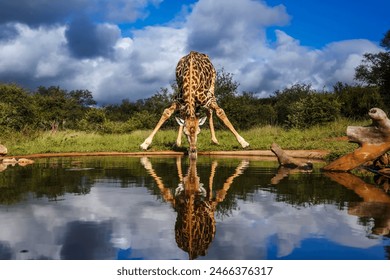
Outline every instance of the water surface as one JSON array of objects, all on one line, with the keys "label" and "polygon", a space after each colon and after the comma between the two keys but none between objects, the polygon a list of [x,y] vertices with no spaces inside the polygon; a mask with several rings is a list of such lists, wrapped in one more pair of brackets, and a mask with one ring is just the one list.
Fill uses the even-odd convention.
[{"label": "water surface", "polygon": [[386,188],[387,180],[375,178],[370,174],[364,177],[347,174],[327,174],[320,171],[321,163],[315,165],[311,173],[279,169],[278,162],[236,158],[217,158],[201,157],[192,165],[187,158],[87,157],[74,158],[56,158],[40,159],[30,166],[9,166],[0,173],[0,259],[230,259],[365,259],[388,259],[390,255],[390,197]]}]

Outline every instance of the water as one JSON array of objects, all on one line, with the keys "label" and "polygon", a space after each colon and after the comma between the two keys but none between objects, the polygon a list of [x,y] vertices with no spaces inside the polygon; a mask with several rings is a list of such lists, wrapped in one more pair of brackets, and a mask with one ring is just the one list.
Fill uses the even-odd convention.
[{"label": "water", "polygon": [[387,180],[375,181],[373,175],[357,176],[350,174],[326,174],[320,171],[321,163],[315,164],[312,173],[292,172],[278,169],[278,162],[236,158],[218,158],[200,157],[195,164],[190,164],[187,158],[82,157],[78,158],[56,158],[38,159],[32,166],[9,166],[0,173],[0,259],[232,259],[327,259],[388,259],[390,255],[390,196],[386,192]]}]

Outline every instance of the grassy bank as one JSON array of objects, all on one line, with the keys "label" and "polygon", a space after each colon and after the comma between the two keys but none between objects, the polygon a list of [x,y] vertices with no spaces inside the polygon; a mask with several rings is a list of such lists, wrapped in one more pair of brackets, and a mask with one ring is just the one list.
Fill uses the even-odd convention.
[{"label": "grassy bank", "polygon": [[[43,132],[4,134],[0,137],[0,143],[4,145],[8,148],[9,155],[24,155],[40,153],[83,152],[136,152],[140,150],[139,146],[151,131],[137,131],[127,134],[107,134],[91,133],[75,131],[60,131],[56,133]],[[330,151],[332,157],[338,156],[349,152],[356,148],[356,144],[351,144],[344,140],[339,139],[345,135],[347,125],[366,125],[369,123],[359,122],[353,122],[346,120],[339,121],[320,126],[316,126],[309,129],[301,130],[296,129],[286,130],[280,127],[268,126],[255,128],[245,131],[240,131],[241,134],[251,145],[249,149],[254,150],[268,150],[272,142],[276,142],[284,149],[290,149],[295,150],[302,149],[306,150],[319,149]],[[216,132],[220,145],[215,145],[211,143],[209,130],[205,127],[198,137],[198,148],[202,151],[241,150],[241,148],[231,133],[227,130],[218,130]],[[157,133],[151,146],[149,151],[161,151],[172,150],[177,136],[177,131],[171,130],[162,130]],[[183,138],[183,148],[180,150],[185,150],[187,146],[187,141]]]}]

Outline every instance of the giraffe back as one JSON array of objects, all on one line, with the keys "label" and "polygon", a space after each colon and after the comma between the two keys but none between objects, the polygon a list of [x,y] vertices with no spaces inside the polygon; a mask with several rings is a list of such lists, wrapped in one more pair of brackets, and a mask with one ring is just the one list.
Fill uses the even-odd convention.
[{"label": "giraffe back", "polygon": [[212,90],[216,74],[215,69],[207,55],[192,51],[187,55],[180,59],[176,68],[176,78],[179,91],[176,97],[176,101],[180,104],[182,112],[188,117],[195,117],[196,109],[200,106],[205,106],[210,99],[214,97],[213,88]]}]

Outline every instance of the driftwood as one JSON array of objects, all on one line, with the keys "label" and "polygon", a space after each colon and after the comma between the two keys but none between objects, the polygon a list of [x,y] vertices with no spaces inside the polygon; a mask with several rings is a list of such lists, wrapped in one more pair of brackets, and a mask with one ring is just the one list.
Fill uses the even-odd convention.
[{"label": "driftwood", "polygon": [[302,159],[297,159],[288,155],[280,146],[275,143],[271,144],[271,150],[276,156],[278,160],[280,166],[279,167],[278,172],[271,180],[271,184],[274,185],[278,184],[283,178],[287,177],[291,174],[303,172],[311,172],[313,167],[312,162],[307,162]]},{"label": "driftwood", "polygon": [[296,168],[306,170],[314,168],[311,162],[307,162],[301,159],[297,159],[293,157],[287,155],[287,154],[280,146],[275,143],[274,142],[271,146],[271,150],[276,156],[280,165],[281,166],[294,169]]},{"label": "driftwood", "polygon": [[372,108],[368,113],[372,121],[371,125],[366,127],[356,126],[348,126],[346,131],[349,141],[359,144],[359,147],[352,152],[337,159],[323,168],[326,171],[349,171],[366,163],[374,160],[380,157],[390,150],[390,121],[384,111],[378,108]]}]

